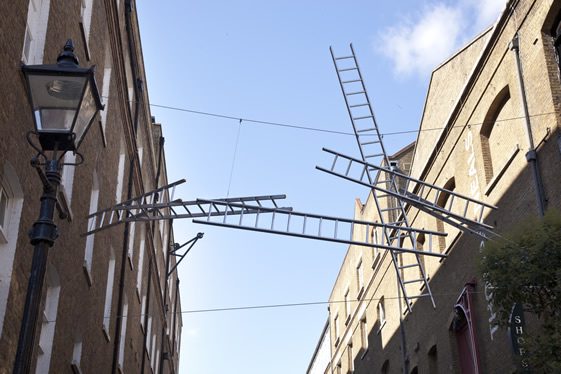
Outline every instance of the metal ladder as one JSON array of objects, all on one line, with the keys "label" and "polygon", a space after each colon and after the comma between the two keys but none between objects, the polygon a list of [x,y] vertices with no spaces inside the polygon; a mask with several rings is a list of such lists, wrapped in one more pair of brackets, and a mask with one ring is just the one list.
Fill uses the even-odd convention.
[{"label": "metal ladder", "polygon": [[[319,170],[365,186],[404,201],[420,210],[433,216],[463,231],[469,232],[485,239],[483,235],[491,233],[492,226],[482,222],[484,213],[498,208],[495,206],[441,187],[411,177],[388,168],[366,163],[361,160],[325,148],[322,150],[334,156],[331,168],[315,167]],[[388,189],[387,180],[379,180],[374,183],[370,183],[367,177],[367,170],[371,172],[378,172],[385,173],[390,178],[404,182],[404,186],[396,190]],[[448,195],[448,200],[445,206],[438,205],[439,196]],[[408,191],[409,184],[415,184],[415,193]],[[458,207],[458,212],[452,211],[453,203]]]},{"label": "metal ladder", "polygon": [[[330,51],[351,122],[363,161],[370,164],[381,164],[389,168],[390,164],[379,130],[352,44],[350,44],[350,55],[336,57],[331,46]],[[413,261],[407,264],[403,263],[400,250],[390,250],[392,260],[407,309],[411,311],[412,300],[423,297],[429,297],[435,309],[436,306],[424,267],[419,253],[413,253]],[[402,200],[372,187],[372,193],[381,223],[386,225],[386,221],[398,227],[411,228],[409,223]],[[373,177],[371,168],[365,168],[364,172],[370,185],[386,183],[389,191],[397,193],[398,189],[395,178],[384,171],[378,171],[377,175]],[[405,241],[409,241],[417,252],[417,239],[415,233],[409,230],[394,236],[386,231],[384,237],[388,247],[396,246],[393,242],[397,241],[397,246],[401,246]],[[420,284],[421,292],[416,295],[410,295],[408,288],[409,284]],[[409,273],[416,268],[420,277],[407,280],[404,279],[405,272]],[[428,252],[433,252],[431,247]]]},{"label": "metal ladder", "polygon": [[[197,202],[201,204],[208,204],[216,208],[222,214],[213,214],[209,212],[206,217],[192,220],[195,223],[211,225],[261,232],[355,245],[415,254],[421,253],[413,246],[408,246],[398,242],[384,242],[383,237],[402,237],[406,235],[425,235],[432,242],[434,236],[446,236],[446,234],[435,231],[378,223],[373,222],[294,211],[283,208],[249,204],[243,200],[239,202],[220,200],[210,200],[198,199]],[[446,254],[436,253],[425,253],[427,255],[444,258]],[[356,235],[356,232],[364,232],[364,235]],[[241,212],[235,215],[231,212]],[[252,214],[247,219],[248,212]]]}]

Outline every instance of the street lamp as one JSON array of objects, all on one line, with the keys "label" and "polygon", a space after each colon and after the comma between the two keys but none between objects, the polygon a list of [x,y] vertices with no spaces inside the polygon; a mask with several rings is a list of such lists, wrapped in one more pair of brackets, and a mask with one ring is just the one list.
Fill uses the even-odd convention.
[{"label": "street lamp", "polygon": [[[99,110],[103,109],[94,76],[94,68],[79,68],[77,57],[73,54],[74,48],[72,41],[68,40],[57,60],[57,65],[23,65],[22,69],[25,79],[36,131],[28,132],[27,139],[29,143],[37,152],[30,162],[37,171],[43,184],[43,190],[39,217],[29,232],[30,242],[34,247],[31,269],[13,373],[21,374],[30,372],[38,318],[42,292],[42,287],[45,275],[48,251],[58,236],[57,228],[53,220],[55,207],[61,210],[57,202],[57,194],[61,179],[62,158],[67,151],[71,151],[80,156],[79,165],[84,158],[76,151]],[[32,136],[38,136],[39,146],[32,141]]]}]

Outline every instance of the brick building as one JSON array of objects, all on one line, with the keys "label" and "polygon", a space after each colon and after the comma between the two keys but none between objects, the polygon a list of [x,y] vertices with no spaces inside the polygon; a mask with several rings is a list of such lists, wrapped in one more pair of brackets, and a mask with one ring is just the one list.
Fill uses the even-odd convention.
[{"label": "brick building", "polygon": [[[117,372],[140,373],[177,373],[181,326],[180,305],[176,272],[166,279],[166,250],[173,241],[173,232],[169,222],[131,223],[114,227],[85,237],[88,214],[167,184],[166,167],[161,126],[151,117],[146,86],[138,23],[134,0],[90,0],[67,2],[44,0],[4,1],[0,4],[0,78],[0,215],[0,373],[10,373],[13,367],[30,271],[33,248],[26,233],[38,216],[42,184],[29,162],[35,151],[26,143],[26,133],[34,128],[20,64],[53,64],[67,39],[73,39],[76,53],[83,67],[96,66],[96,79],[105,108],[97,117],[80,148],[85,163],[78,166],[63,166],[59,201],[70,213],[67,219],[54,218],[60,234],[49,254],[45,281],[32,370],[37,373],[106,373]],[[77,157],[67,153],[64,161],[71,164]]]},{"label": "brick building", "polygon": [[[561,178],[559,167],[561,156],[560,145],[561,93],[559,46],[561,38],[561,1],[512,0],[505,3],[505,9],[495,25],[481,34],[433,71],[417,140],[414,147],[400,154],[404,161],[407,154],[412,156],[409,173],[413,177],[499,207],[484,215],[483,222],[493,226],[495,232],[502,233],[527,217],[541,214],[541,203],[547,208],[561,209],[561,202],[554,197],[560,194]],[[416,209],[407,210],[411,226],[449,234],[434,240],[431,249],[448,256],[444,259],[426,256],[422,260],[436,304],[434,309],[429,298],[414,299],[410,313],[401,296],[397,276],[388,252],[353,246],[349,247],[330,297],[329,320],[330,362],[325,373],[507,373],[516,371],[516,357],[510,344],[507,331],[494,326],[495,311],[489,301],[492,289],[485,285],[477,271],[477,254],[483,242],[478,236],[464,232]],[[364,204],[357,200],[355,218],[375,222],[378,214],[371,195]],[[421,197],[457,212],[465,208],[445,196],[438,198],[433,193]],[[420,234],[417,239],[417,249],[429,248],[427,241]],[[408,293],[419,294],[424,290],[417,285],[407,285]],[[415,275],[405,268],[401,274],[405,281]],[[537,173],[533,171],[534,149],[537,159]],[[537,187],[536,174],[542,179],[543,189]],[[404,262],[413,255],[404,253],[399,260]],[[475,219],[480,212],[475,210],[467,213]],[[416,185],[410,184],[409,191],[413,192]]]}]

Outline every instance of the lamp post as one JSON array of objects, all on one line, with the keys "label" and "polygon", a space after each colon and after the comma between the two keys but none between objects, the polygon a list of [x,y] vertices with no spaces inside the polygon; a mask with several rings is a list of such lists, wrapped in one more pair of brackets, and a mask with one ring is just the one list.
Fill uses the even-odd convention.
[{"label": "lamp post", "polygon": [[[61,209],[57,202],[57,194],[61,179],[62,158],[67,151],[71,151],[80,156],[79,164],[84,160],[77,150],[99,110],[103,108],[94,78],[94,68],[79,68],[77,57],[73,53],[74,49],[72,41],[68,40],[57,60],[57,65],[23,65],[22,69],[25,79],[36,131],[28,132],[27,141],[38,153],[31,159],[31,164],[37,171],[43,184],[39,217],[29,232],[30,242],[34,247],[31,269],[13,373],[21,374],[30,372],[41,300],[43,283],[46,271],[48,251],[58,236],[58,230],[53,220],[55,208]],[[33,134],[38,138],[39,146],[32,141]]]}]

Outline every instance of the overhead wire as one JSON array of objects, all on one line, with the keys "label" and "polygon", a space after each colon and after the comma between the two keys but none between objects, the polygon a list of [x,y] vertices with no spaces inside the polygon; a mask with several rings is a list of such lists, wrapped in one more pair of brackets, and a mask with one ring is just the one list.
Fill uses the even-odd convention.
[{"label": "overhead wire", "polygon": [[[149,106],[165,109],[184,112],[201,115],[247,122],[257,124],[289,128],[327,133],[331,133],[340,135],[355,136],[355,133],[320,128],[300,125],[278,122],[253,119],[222,114],[195,110],[166,105],[156,104],[150,103]],[[392,132],[380,133],[381,136],[390,136],[442,130],[446,128],[459,128],[473,126],[480,126],[484,124],[483,122],[477,122],[473,123],[468,123],[464,125],[460,125],[447,127],[439,127],[427,129],[409,130],[398,131]],[[519,116],[501,119],[496,119],[496,123],[511,121],[525,118],[525,116]],[[533,114],[528,117],[532,118],[554,114],[557,112],[553,111],[552,112],[548,112]]]},{"label": "overhead wire", "polygon": [[[397,300],[402,298],[398,297],[383,296],[381,297],[377,297],[358,299],[339,300],[325,301],[305,302],[291,303],[255,305],[232,307],[208,308],[202,309],[182,310],[174,313],[182,314],[212,313],[210,312],[239,311],[282,308],[299,307],[322,305],[327,305],[340,304],[350,302],[350,303],[365,302],[385,300]],[[143,317],[146,313],[142,313],[138,314],[128,314],[120,317]],[[457,296],[457,293],[438,293],[432,295],[439,296]],[[473,291],[472,294],[484,294],[484,291]],[[56,318],[55,320],[49,320],[43,321],[49,323],[56,322]],[[105,320],[110,317],[104,317]]]}]

